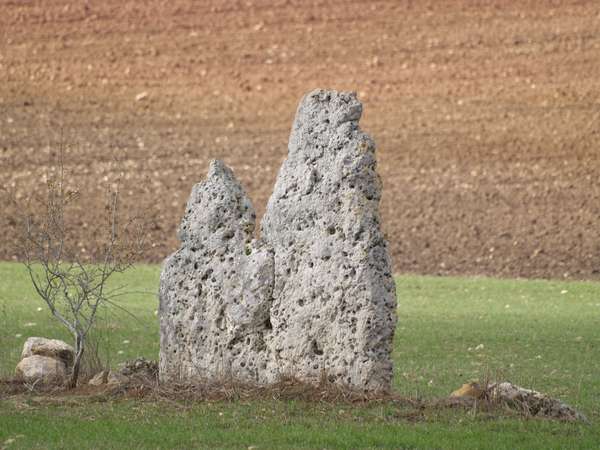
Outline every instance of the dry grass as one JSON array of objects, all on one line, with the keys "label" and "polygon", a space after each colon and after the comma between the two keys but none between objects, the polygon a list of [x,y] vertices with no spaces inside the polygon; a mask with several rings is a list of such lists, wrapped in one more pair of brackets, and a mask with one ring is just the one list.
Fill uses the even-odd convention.
[{"label": "dry grass", "polygon": [[333,405],[352,405],[358,407],[369,407],[381,405],[396,408],[394,418],[417,422],[447,411],[459,410],[472,415],[485,415],[490,418],[497,417],[518,416],[524,418],[534,417],[527,408],[516,408],[509,404],[487,395],[477,398],[466,397],[423,399],[404,397],[392,391],[388,392],[369,393],[323,381],[316,384],[309,384],[290,377],[268,386],[259,386],[226,380],[192,384],[176,383],[160,384],[158,380],[142,376],[134,376],[129,382],[117,385],[94,386],[83,384],[74,389],[67,389],[59,387],[37,386],[33,387],[15,380],[0,380],[0,399],[21,399],[25,397],[34,398],[37,404],[68,404],[72,402],[102,402],[120,400],[133,400],[147,402],[165,402],[178,409],[189,409],[200,403],[231,402],[245,402],[270,400],[281,401],[298,401],[306,403]]}]

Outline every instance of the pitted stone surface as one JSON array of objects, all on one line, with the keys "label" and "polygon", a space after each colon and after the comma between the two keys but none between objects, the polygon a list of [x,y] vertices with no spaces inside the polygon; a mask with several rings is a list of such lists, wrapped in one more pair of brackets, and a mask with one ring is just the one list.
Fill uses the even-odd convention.
[{"label": "pitted stone surface", "polygon": [[381,232],[378,208],[382,186],[377,173],[374,142],[357,127],[363,109],[354,94],[317,90],[305,96],[298,109],[291,133],[288,156],[281,169],[262,224],[262,241],[253,241],[255,217],[251,204],[230,170],[219,162],[212,162],[207,181],[194,186],[180,229],[181,248],[166,260],[161,275],[160,298],[161,332],[160,379],[188,381],[229,377],[248,382],[271,383],[283,375],[292,375],[307,382],[318,382],[324,375],[332,382],[370,391],[389,390],[392,374],[391,351],[396,319],[395,289],[386,243]]},{"label": "pitted stone surface", "polygon": [[182,247],[165,261],[160,279],[160,321],[161,337],[159,371],[161,380],[179,380],[186,381],[232,378],[247,382],[268,383],[264,376],[268,356],[267,347],[271,332],[269,314],[273,281],[273,254],[267,247],[253,240],[255,213],[251,203],[231,171],[221,161],[212,161],[207,181],[194,186],[179,232]]},{"label": "pitted stone surface", "polygon": [[392,375],[391,350],[396,321],[396,297],[387,245],[381,232],[378,208],[381,192],[381,183],[377,173],[374,141],[357,127],[363,107],[353,94],[318,90],[306,95],[299,106],[290,138],[288,156],[280,171],[262,223],[262,238],[272,246],[275,254],[275,282],[271,312],[274,364],[284,373],[294,374],[301,379],[317,381],[324,375],[331,381],[367,390],[384,390],[389,388]]}]

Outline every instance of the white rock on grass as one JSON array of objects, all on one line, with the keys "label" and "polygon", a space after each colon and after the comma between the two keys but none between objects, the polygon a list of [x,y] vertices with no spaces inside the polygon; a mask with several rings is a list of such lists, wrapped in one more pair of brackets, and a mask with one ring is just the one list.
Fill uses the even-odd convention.
[{"label": "white rock on grass", "polygon": [[64,362],[67,368],[73,364],[75,352],[73,347],[61,340],[55,339],[49,339],[41,337],[30,337],[25,341],[20,359],[23,359],[34,355],[45,356],[59,359]]},{"label": "white rock on grass", "polygon": [[589,422],[586,416],[567,404],[559,400],[537,391],[521,387],[508,382],[490,383],[487,388],[492,400],[504,402],[514,408],[519,409],[528,414],[535,416],[540,416],[553,418],[561,420]]},{"label": "white rock on grass", "polygon": [[306,381],[317,381],[324,375],[332,382],[367,390],[388,390],[392,377],[391,349],[396,322],[396,296],[387,244],[380,229],[379,202],[381,194],[381,183],[376,168],[375,143],[358,126],[363,107],[353,93],[318,90],[306,95],[299,106],[291,133],[287,157],[280,171],[262,223],[262,238],[272,246],[275,254],[275,281],[271,319],[273,334],[271,367]]},{"label": "white rock on grass", "polygon": [[450,395],[451,398],[461,398],[481,400],[486,400],[501,404],[529,416],[546,417],[560,420],[589,422],[586,416],[567,404],[559,400],[537,391],[512,384],[512,383],[504,381],[505,382],[492,382],[485,384],[480,384],[476,382],[467,383]]},{"label": "white rock on grass", "polygon": [[31,384],[60,385],[64,384],[67,379],[67,370],[65,364],[59,359],[46,356],[35,355],[26,357],[20,361],[16,368],[16,378]]}]

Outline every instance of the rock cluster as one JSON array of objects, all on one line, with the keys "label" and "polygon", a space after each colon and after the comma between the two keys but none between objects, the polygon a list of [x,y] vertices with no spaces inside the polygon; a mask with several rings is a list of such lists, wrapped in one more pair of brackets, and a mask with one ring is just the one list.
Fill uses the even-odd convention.
[{"label": "rock cluster", "polygon": [[16,378],[32,384],[57,385],[63,385],[67,379],[68,373],[72,367],[75,353],[74,348],[60,340],[54,339],[48,339],[41,337],[31,337],[26,340],[23,348],[21,359],[16,368]]},{"label": "rock cluster", "polygon": [[293,376],[303,381],[317,382],[325,377],[330,382],[370,391],[388,390],[392,376],[391,350],[396,318],[396,297],[387,245],[381,233],[378,208],[382,185],[377,173],[374,142],[357,126],[363,109],[355,94],[317,90],[306,95],[299,106],[290,137],[288,156],[280,171],[262,223],[260,240],[254,238],[255,214],[250,201],[230,169],[217,160],[211,164],[207,180],[193,188],[179,232],[182,247],[164,262],[160,285],[161,349],[159,371],[161,380],[196,381],[210,379],[230,379],[261,384],[274,382],[283,376]]}]

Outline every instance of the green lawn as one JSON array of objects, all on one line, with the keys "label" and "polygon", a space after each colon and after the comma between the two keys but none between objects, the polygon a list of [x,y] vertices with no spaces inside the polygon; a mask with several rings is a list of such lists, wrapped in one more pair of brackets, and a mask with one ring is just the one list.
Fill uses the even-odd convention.
[{"label": "green lawn", "polygon": [[[394,388],[402,395],[427,399],[444,396],[468,380],[489,377],[507,380],[560,398],[586,413],[592,425],[568,424],[544,420],[528,420],[457,411],[428,412],[421,421],[405,419],[402,410],[393,405],[366,406],[277,401],[207,402],[186,406],[176,403],[125,400],[93,401],[74,398],[56,402],[33,396],[0,400],[0,447],[15,448],[322,448],[600,448],[600,283],[402,276],[397,278],[399,323],[396,335]],[[103,312],[98,337],[112,366],[140,355],[156,360],[158,351],[157,300],[158,266],[140,266],[115,281],[134,293],[119,298],[120,304],[134,315],[135,319],[120,311]],[[31,335],[69,339],[63,330],[50,318],[43,304],[37,299],[20,264],[0,263],[0,375],[10,375],[17,363],[23,342]]]}]

